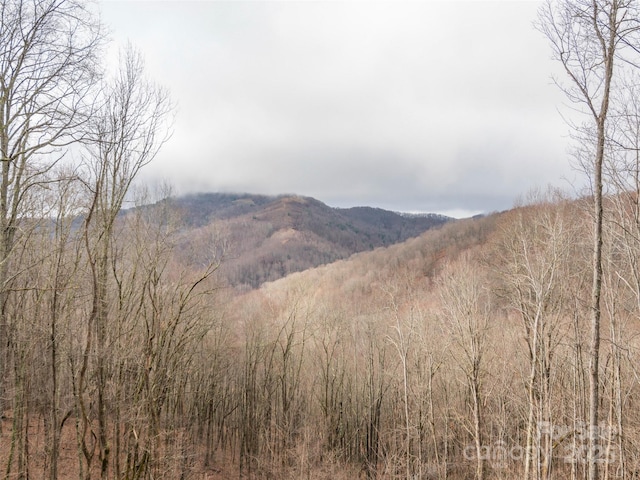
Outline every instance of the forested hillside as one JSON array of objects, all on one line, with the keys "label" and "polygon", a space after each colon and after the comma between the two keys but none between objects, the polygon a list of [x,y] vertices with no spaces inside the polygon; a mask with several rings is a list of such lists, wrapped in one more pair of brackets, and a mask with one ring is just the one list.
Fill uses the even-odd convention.
[{"label": "forested hillside", "polygon": [[174,207],[178,209],[186,227],[185,243],[189,243],[191,238],[203,235],[217,237],[225,245],[224,260],[220,272],[232,287],[249,289],[258,288],[263,282],[276,280],[289,274],[348,257],[354,253],[394,244],[419,235],[428,229],[440,226],[453,219],[442,215],[430,214],[407,216],[377,208],[357,207],[346,209],[332,208],[313,198],[290,195],[272,197],[259,195],[210,193],[184,196],[172,200]]},{"label": "forested hillside", "polygon": [[[583,478],[587,473],[588,364],[589,272],[589,201],[571,201],[551,193],[532,197],[528,205],[482,219],[459,221],[396,246],[356,255],[348,260],[295,274],[230,301],[223,345],[207,375],[203,367],[197,382],[217,403],[204,431],[218,469],[231,456],[245,476],[259,478],[348,478],[359,475],[369,478],[517,478],[526,473],[541,478]],[[599,432],[603,474],[611,478],[630,478],[638,468],[640,423],[637,417],[639,338],[636,258],[639,251],[635,233],[640,225],[630,212],[639,211],[636,196],[611,197],[607,204],[605,292],[603,313],[602,422]]]},{"label": "forested hillside", "polygon": [[[8,308],[14,319],[10,363],[13,373],[5,378],[6,399],[0,459],[5,466],[37,473],[49,468],[54,454],[60,478],[72,478],[82,468],[86,475],[99,476],[99,405],[87,402],[96,394],[100,363],[104,371],[104,443],[110,447],[106,475],[136,471],[158,478],[227,478],[238,475],[244,478],[472,478],[518,478],[529,465],[539,465],[539,478],[581,478],[585,473],[586,420],[588,413],[588,333],[590,201],[569,200],[550,192],[530,198],[528,204],[500,214],[450,223],[412,239],[292,275],[243,294],[217,288],[215,244],[203,237],[190,251],[182,248],[182,224],[169,202],[118,217],[110,250],[114,272],[108,275],[109,328],[105,330],[108,354],[87,356],[85,316],[90,311],[91,287],[75,256],[84,234],[67,224],[65,243],[58,243],[42,277],[24,276],[25,283]],[[640,209],[636,195],[619,195],[607,200],[605,291],[603,317],[602,470],[612,478],[630,478],[640,462],[637,365],[640,360],[637,263],[640,223],[632,213]],[[50,244],[49,233],[33,231],[24,253],[41,251],[43,242]],[[194,270],[191,254],[211,253],[209,266]],[[55,292],[60,292],[57,316],[50,316]],[[47,446],[56,434],[56,451]],[[49,278],[60,285],[51,291]]]},{"label": "forested hillside", "polygon": [[[548,39],[569,81],[561,87],[583,120],[572,122],[576,165],[587,178],[586,194],[570,197],[554,189],[530,194],[517,207],[501,213],[453,222],[441,217],[414,218],[368,208],[334,210],[311,198],[291,196],[204,195],[174,200],[132,186],[169,137],[173,106],[167,92],[146,77],[142,57],[131,45],[123,49],[114,72],[103,66],[105,33],[90,4],[68,0],[8,0],[0,9],[0,476],[9,479],[356,479],[635,479],[640,473],[640,124],[639,96],[640,6],[635,2],[571,0],[544,4],[537,27]],[[136,208],[122,210],[130,199]]]}]

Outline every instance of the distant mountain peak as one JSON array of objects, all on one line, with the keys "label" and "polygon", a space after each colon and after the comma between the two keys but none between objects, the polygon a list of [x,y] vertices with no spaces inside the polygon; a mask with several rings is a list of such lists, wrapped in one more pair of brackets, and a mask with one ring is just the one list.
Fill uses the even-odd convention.
[{"label": "distant mountain peak", "polygon": [[420,235],[428,230],[453,220],[443,215],[435,214],[405,214],[372,207],[332,208],[314,198],[291,194],[272,196],[243,193],[199,193],[174,198],[173,203],[180,211],[186,225],[185,239],[189,242],[189,229],[202,229],[214,224],[217,231],[223,232],[230,250],[229,259],[221,268],[231,285],[256,288],[265,282],[275,280],[289,274],[346,258],[355,253],[395,244]]}]

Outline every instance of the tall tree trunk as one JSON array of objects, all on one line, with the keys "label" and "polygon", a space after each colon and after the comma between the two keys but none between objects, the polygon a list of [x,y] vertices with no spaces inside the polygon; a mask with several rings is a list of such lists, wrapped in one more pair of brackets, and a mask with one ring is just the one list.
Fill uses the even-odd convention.
[{"label": "tall tree trunk", "polygon": [[614,0],[609,13],[609,23],[610,33],[604,54],[605,66],[604,91],[597,121],[597,145],[594,163],[594,197],[593,270],[593,275],[591,301],[591,344],[590,348],[589,423],[589,450],[588,459],[590,480],[597,480],[599,476],[598,461],[598,433],[599,381],[599,368],[601,325],[601,299],[603,268],[602,260],[603,238],[603,179],[602,174],[605,154],[606,126],[613,72],[617,25],[617,0]]},{"label": "tall tree trunk", "polygon": [[[541,10],[538,27],[550,40],[556,59],[563,65],[571,86],[562,88],[571,101],[582,104],[590,124],[580,126],[572,125],[583,143],[578,150],[584,157],[585,151],[592,160],[587,162],[587,174],[591,175],[593,194],[593,229],[592,278],[590,305],[589,392],[588,428],[589,432],[588,453],[588,480],[597,480],[599,476],[598,460],[598,447],[599,393],[600,385],[599,372],[601,325],[601,299],[603,270],[602,259],[603,235],[603,166],[606,153],[608,118],[614,70],[614,57],[623,54],[623,48],[636,42],[638,12],[634,2],[623,0],[571,0],[557,4],[550,2]],[[629,51],[638,52],[633,46]],[[633,59],[628,65],[634,65]]]}]

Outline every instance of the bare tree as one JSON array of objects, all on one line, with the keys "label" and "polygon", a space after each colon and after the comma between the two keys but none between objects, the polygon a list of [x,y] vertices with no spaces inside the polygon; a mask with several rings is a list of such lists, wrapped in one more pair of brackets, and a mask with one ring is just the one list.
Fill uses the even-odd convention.
[{"label": "bare tree", "polygon": [[[65,147],[81,134],[81,130],[90,116],[88,96],[96,81],[98,52],[102,41],[101,27],[89,10],[86,3],[78,0],[6,0],[0,4],[0,378],[6,378],[4,368],[7,340],[7,320],[3,310],[8,294],[5,285],[9,276],[9,260],[21,220],[25,215],[25,203],[28,192],[52,181],[49,175],[53,166],[63,155]],[[0,415],[3,409],[2,381],[0,381]]]},{"label": "bare tree", "polygon": [[54,480],[58,479],[58,459],[60,452],[62,428],[71,411],[65,401],[63,359],[65,355],[63,345],[64,332],[68,327],[68,319],[75,299],[74,290],[74,279],[78,273],[81,256],[77,254],[79,246],[77,229],[72,226],[78,204],[79,185],[69,172],[61,175],[69,180],[58,183],[53,191],[55,198],[50,198],[48,204],[55,206],[56,216],[52,221],[52,233],[49,228],[43,228],[40,235],[38,248],[40,252],[50,252],[44,265],[42,277],[45,285],[40,287],[44,294],[42,301],[46,306],[46,313],[43,313],[43,327],[47,335],[47,343],[43,351],[48,353],[41,373],[46,376],[40,383],[47,386],[46,400],[42,403],[42,414],[47,445],[46,460],[49,464],[48,479]]},{"label": "bare tree", "polygon": [[121,66],[112,82],[104,87],[105,101],[91,123],[90,140],[86,165],[87,178],[83,180],[89,194],[88,210],[84,223],[84,237],[88,262],[92,281],[92,307],[89,315],[84,357],[79,380],[80,388],[78,397],[85,432],[91,422],[84,407],[83,392],[90,355],[94,352],[96,360],[98,439],[100,447],[101,474],[103,478],[107,477],[110,450],[107,439],[107,427],[105,390],[107,382],[107,371],[106,367],[109,305],[108,286],[113,269],[110,251],[114,236],[115,223],[130,188],[139,171],[153,159],[168,136],[167,120],[171,107],[167,92],[149,83],[144,76],[142,56],[130,46],[121,54]]},{"label": "bare tree", "polygon": [[449,333],[454,344],[452,352],[464,375],[471,401],[473,422],[472,430],[476,453],[476,468],[475,479],[480,480],[485,479],[485,459],[482,451],[483,445],[484,410],[483,405],[485,405],[483,385],[487,369],[487,359],[490,307],[488,291],[482,288],[483,283],[479,270],[468,256],[444,271],[439,280],[442,309],[441,320],[444,330]]},{"label": "bare tree", "polygon": [[591,317],[591,337],[589,369],[590,374],[589,395],[589,480],[596,480],[599,474],[597,460],[598,440],[599,370],[601,327],[601,296],[603,272],[603,166],[605,161],[612,91],[619,87],[616,81],[621,69],[637,65],[632,57],[637,57],[638,6],[634,0],[565,0],[558,2],[547,2],[540,12],[537,26],[549,40],[553,50],[554,58],[560,62],[569,80],[568,84],[561,86],[568,99],[578,106],[578,110],[586,116],[586,120],[582,123],[572,125],[579,147],[577,151],[579,161],[586,169],[591,181],[593,198],[593,229],[592,290],[590,303]]},{"label": "bare tree", "polygon": [[404,418],[404,449],[406,478],[411,478],[414,474],[414,470],[412,450],[413,430],[411,423],[410,406],[410,392],[409,364],[411,352],[414,342],[413,338],[416,332],[416,316],[412,310],[403,315],[396,293],[391,289],[386,289],[386,293],[389,299],[389,308],[391,316],[395,319],[395,324],[393,328],[393,333],[387,336],[388,341],[392,344],[398,354],[400,364],[402,380],[402,398]]},{"label": "bare tree", "polygon": [[539,203],[517,209],[500,237],[495,254],[500,257],[502,263],[497,270],[502,285],[495,288],[522,320],[528,367],[526,383],[527,399],[526,445],[524,463],[524,478],[551,478],[552,444],[545,437],[541,445],[541,437],[536,429],[543,422],[548,425],[553,421],[552,392],[552,379],[557,368],[555,359],[558,347],[567,328],[563,321],[566,298],[566,284],[570,283],[571,273],[567,267],[571,242],[575,238],[570,225],[567,203],[560,197],[551,195],[541,198],[532,197]]}]

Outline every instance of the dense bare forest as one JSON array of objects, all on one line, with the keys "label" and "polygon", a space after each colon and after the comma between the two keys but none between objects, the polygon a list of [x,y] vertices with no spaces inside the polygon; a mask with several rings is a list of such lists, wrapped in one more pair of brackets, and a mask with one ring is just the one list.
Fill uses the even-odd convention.
[{"label": "dense bare forest", "polygon": [[[573,121],[576,165],[589,179],[590,190],[576,199],[551,189],[530,194],[515,209],[481,218],[450,222],[398,244],[361,253],[251,289],[230,287],[220,273],[235,244],[214,221],[190,232],[168,192],[131,188],[140,170],[152,160],[167,138],[173,108],[167,93],[145,77],[142,58],[131,45],[122,50],[118,71],[108,74],[100,63],[105,33],[87,3],[73,0],[8,0],[0,6],[0,472],[3,479],[174,479],[178,478],[333,479],[553,479],[639,478],[640,472],[640,116],[638,108],[638,3],[615,0],[549,2],[542,8],[538,24],[567,75],[567,84],[557,81],[582,116]],[[286,225],[269,235],[291,235],[296,225]],[[128,200],[143,208],[123,208]]]}]

